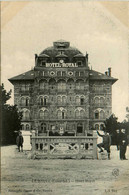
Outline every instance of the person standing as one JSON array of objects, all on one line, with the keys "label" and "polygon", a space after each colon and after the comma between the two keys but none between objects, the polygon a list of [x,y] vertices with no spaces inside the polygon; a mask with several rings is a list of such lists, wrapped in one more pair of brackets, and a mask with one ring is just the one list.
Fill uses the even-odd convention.
[{"label": "person standing", "polygon": [[22,134],[22,132],[19,132],[19,134],[16,139],[16,141],[18,148],[19,153],[20,151],[20,147],[22,152],[23,152],[23,144],[24,140]]},{"label": "person standing", "polygon": [[102,148],[103,148],[107,151],[108,155],[108,159],[110,159],[110,149],[111,143],[111,139],[110,134],[109,136],[105,130],[104,135],[101,135],[97,130],[97,134],[103,138],[103,142],[99,144],[97,144],[97,146],[100,150],[100,153],[104,151],[103,150]]},{"label": "person standing", "polygon": [[117,150],[119,150],[120,146],[119,147],[120,139],[120,130],[118,128],[116,131],[116,142]]},{"label": "person standing", "polygon": [[127,135],[126,134],[125,129],[121,129],[120,138],[120,143],[119,141],[120,149],[120,159],[123,160],[127,160],[125,155],[128,143]]}]

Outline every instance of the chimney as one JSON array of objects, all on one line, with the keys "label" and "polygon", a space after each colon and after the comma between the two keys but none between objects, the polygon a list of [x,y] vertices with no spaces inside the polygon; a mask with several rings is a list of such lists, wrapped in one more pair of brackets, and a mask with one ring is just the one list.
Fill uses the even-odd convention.
[{"label": "chimney", "polygon": [[38,55],[36,53],[35,56],[35,61],[37,59]]},{"label": "chimney", "polygon": [[88,66],[88,55],[86,51],[86,66]]},{"label": "chimney", "polygon": [[108,76],[111,76],[111,68],[108,68]]}]

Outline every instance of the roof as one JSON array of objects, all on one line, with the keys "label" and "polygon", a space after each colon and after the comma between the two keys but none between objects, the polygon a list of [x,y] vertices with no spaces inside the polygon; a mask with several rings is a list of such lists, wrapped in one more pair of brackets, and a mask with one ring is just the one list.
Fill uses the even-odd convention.
[{"label": "roof", "polygon": [[[89,78],[91,81],[94,80],[107,80],[112,82],[112,84],[116,82],[118,79],[112,77],[96,71],[94,70],[89,70]],[[27,80],[34,80],[34,70],[29,70],[31,71],[28,71],[17,76],[13,77],[9,79],[8,80],[12,83],[14,82],[12,81]]]},{"label": "roof", "polygon": [[63,40],[59,40],[54,42],[53,41],[53,46],[47,48],[42,51],[39,55],[39,57],[45,54],[46,55],[50,56],[51,58],[55,58],[58,54],[59,56],[59,52],[62,51],[64,52],[62,53],[68,57],[68,58],[72,58],[76,55],[79,54],[83,55],[77,48],[73,47],[70,46],[70,42]]},{"label": "roof", "polygon": [[89,70],[89,79],[92,80],[108,80],[113,82],[111,83],[115,83],[118,79],[112,77],[104,74],[96,71],[94,70]]},{"label": "roof", "polygon": [[40,57],[46,57],[48,58],[51,57],[45,54],[41,54]]},{"label": "roof", "polygon": [[29,70],[31,71],[28,71],[17,76],[13,77],[7,80],[9,80],[12,84],[13,81],[24,80],[34,80],[34,70]]},{"label": "roof", "polygon": [[74,56],[75,57],[84,57],[84,55],[80,53]]}]

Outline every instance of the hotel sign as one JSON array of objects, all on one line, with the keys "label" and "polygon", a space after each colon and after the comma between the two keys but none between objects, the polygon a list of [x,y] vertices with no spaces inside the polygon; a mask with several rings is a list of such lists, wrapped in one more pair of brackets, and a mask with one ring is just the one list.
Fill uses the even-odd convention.
[{"label": "hotel sign", "polygon": [[56,68],[61,67],[77,67],[79,66],[75,63],[64,63],[64,61],[62,60],[60,60],[59,63],[46,63],[46,67],[58,67]]}]

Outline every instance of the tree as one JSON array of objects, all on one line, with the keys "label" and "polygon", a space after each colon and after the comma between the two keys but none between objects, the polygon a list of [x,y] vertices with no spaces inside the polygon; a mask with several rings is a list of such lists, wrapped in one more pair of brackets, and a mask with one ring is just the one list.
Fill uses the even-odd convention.
[{"label": "tree", "polygon": [[19,131],[21,127],[21,125],[22,113],[18,111],[18,109],[16,105],[12,106],[8,104],[7,105],[7,101],[11,98],[11,89],[8,93],[4,88],[4,86],[3,83],[1,87],[0,85],[0,92],[2,101],[1,102],[1,106],[2,122],[2,132],[1,130],[2,135],[1,144],[4,145],[11,144],[15,144],[16,136],[15,131]]},{"label": "tree", "polygon": [[115,116],[113,113],[108,119],[106,119],[105,123],[104,121],[105,125],[105,130],[110,134],[115,134],[113,133],[117,130],[115,129],[119,129],[120,125],[120,124],[117,120],[119,119],[116,117]]},{"label": "tree", "polygon": [[120,129],[121,127],[121,122],[120,124],[117,120],[119,119],[113,114],[107,119],[106,120],[104,123],[105,123],[105,129],[104,130],[106,131],[111,135],[112,139],[112,144],[115,144],[116,142],[116,129]]}]

